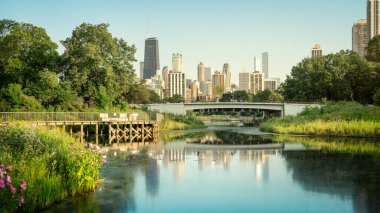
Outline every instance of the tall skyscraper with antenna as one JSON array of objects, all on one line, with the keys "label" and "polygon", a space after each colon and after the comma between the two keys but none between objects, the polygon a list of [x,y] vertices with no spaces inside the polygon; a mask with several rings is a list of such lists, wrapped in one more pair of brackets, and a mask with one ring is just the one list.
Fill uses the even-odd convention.
[{"label": "tall skyscraper with antenna", "polygon": [[154,37],[153,37],[145,39],[145,43],[144,62],[143,79],[150,79],[157,74],[157,71],[160,70],[159,53],[159,49],[158,40]]}]

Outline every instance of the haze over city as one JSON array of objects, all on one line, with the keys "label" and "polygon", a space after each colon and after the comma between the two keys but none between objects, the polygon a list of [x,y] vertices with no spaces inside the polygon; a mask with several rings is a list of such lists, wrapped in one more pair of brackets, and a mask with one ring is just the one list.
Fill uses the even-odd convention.
[{"label": "haze over city", "polygon": [[[197,79],[197,64],[202,61],[206,65],[222,71],[223,63],[230,63],[233,83],[238,83],[238,73],[244,71],[253,71],[253,56],[261,57],[261,52],[269,52],[269,77],[279,77],[284,81],[286,74],[290,73],[291,68],[305,57],[310,56],[310,50],[316,43],[320,44],[325,54],[336,52],[342,49],[351,49],[351,32],[352,24],[359,19],[366,17],[366,0],[333,0],[303,1],[299,0],[283,1],[183,1],[151,1],[147,0],[130,2],[113,0],[107,1],[76,1],[72,0],[64,1],[50,1],[46,0],[34,1],[22,1],[0,0],[0,18],[13,19],[20,22],[31,23],[43,27],[56,43],[70,36],[73,29],[84,22],[95,24],[104,23],[110,24],[109,30],[114,36],[125,39],[129,44],[135,44],[137,51],[136,58],[139,62],[144,60],[144,41],[149,36],[155,36],[159,39],[161,68],[165,66],[171,66],[172,53],[182,53],[186,78]],[[135,65],[136,73],[139,73],[138,61]],[[63,46],[58,49],[63,52]]]}]

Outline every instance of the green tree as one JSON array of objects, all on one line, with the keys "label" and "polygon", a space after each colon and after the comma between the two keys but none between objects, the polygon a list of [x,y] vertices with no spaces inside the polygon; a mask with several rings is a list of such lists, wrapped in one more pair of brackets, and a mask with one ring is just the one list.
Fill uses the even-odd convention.
[{"label": "green tree", "polygon": [[249,100],[249,96],[250,96],[246,91],[238,90],[239,91],[234,91],[233,94],[233,99],[239,102],[248,102]]},{"label": "green tree", "polygon": [[369,61],[376,62],[380,62],[380,35],[373,37],[369,42],[367,48],[366,47],[367,53],[366,57]]},{"label": "green tree", "polygon": [[136,51],[135,46],[129,46],[123,39],[114,38],[108,30],[108,24],[91,25],[87,23],[83,23],[72,32],[72,36],[61,42],[65,48],[62,58],[62,63],[65,80],[70,80],[75,91],[80,95],[88,97],[91,99],[95,97],[101,84],[105,87],[112,102],[121,97],[122,94],[129,90],[135,79],[135,75],[132,63],[135,61],[134,55]]},{"label": "green tree", "polygon": [[276,92],[272,92],[268,99],[269,101],[280,102],[278,101],[283,101],[284,99],[282,95]]},{"label": "green tree", "polygon": [[58,45],[51,41],[51,40],[44,29],[30,24],[22,23],[18,23],[8,20],[0,20],[0,87],[4,87],[10,83],[14,83],[21,84],[23,89],[24,88],[28,87],[30,83],[36,82],[38,79],[38,73],[42,71],[50,71],[57,72],[57,61],[59,56],[57,50]]},{"label": "green tree", "polygon": [[[293,67],[291,73],[286,80],[281,86],[280,90],[286,100],[313,101],[319,101],[323,99],[332,100],[334,101],[353,100],[359,101],[363,103],[367,103],[371,102],[375,85],[378,84],[377,80],[377,75],[373,68],[370,68],[368,63],[365,59],[350,51],[340,51],[339,53],[331,54],[322,57],[308,58],[303,59],[300,63]],[[362,83],[366,81],[366,85]]]},{"label": "green tree", "polygon": [[373,96],[374,104],[378,106],[380,106],[380,90],[379,88]]},{"label": "green tree", "polygon": [[233,94],[230,92],[226,92],[228,93],[224,93],[219,101],[222,102],[231,102],[233,98]]},{"label": "green tree", "polygon": [[254,101],[268,101],[270,96],[271,96],[272,92],[270,90],[266,89],[263,91],[259,91],[253,98]]},{"label": "green tree", "polygon": [[106,88],[102,85],[99,86],[99,90],[96,94],[95,99],[95,106],[100,109],[103,109],[108,110],[111,104],[111,100],[110,99]]},{"label": "green tree", "polygon": [[128,103],[137,104],[146,104],[150,102],[151,93],[150,91],[145,84],[145,81],[143,80],[139,82],[136,81],[134,82],[133,83],[131,87],[130,86],[128,91],[124,92],[123,97]]},{"label": "green tree", "polygon": [[166,99],[165,99],[167,102],[172,103],[181,103],[185,102],[184,98],[180,95],[178,94],[174,94],[176,95],[172,95],[174,96]]}]

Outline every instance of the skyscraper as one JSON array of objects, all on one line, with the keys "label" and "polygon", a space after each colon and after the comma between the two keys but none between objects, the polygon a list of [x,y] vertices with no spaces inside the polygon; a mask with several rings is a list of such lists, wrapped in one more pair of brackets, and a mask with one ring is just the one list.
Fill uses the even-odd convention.
[{"label": "skyscraper", "polygon": [[218,71],[216,71],[212,76],[212,93],[211,97],[212,99],[216,99],[221,97],[225,90],[225,86],[224,83],[225,81],[224,76],[225,78],[224,74]]},{"label": "skyscraper", "polygon": [[205,69],[205,81],[211,81],[211,78],[214,73],[214,71],[213,67],[207,67],[203,68]]},{"label": "skyscraper", "polygon": [[263,52],[262,55],[262,72],[264,73],[265,77],[265,78],[269,78],[269,57],[268,52]]},{"label": "skyscraper", "polygon": [[242,91],[250,92],[251,86],[251,82],[250,73],[248,72],[243,72],[239,73],[239,90],[244,90]]},{"label": "skyscraper", "polygon": [[158,41],[157,39],[153,37],[154,38],[147,38],[145,41],[144,66],[143,77],[143,79],[149,79],[158,73],[156,71],[160,69],[159,56],[159,50]]},{"label": "skyscraper", "polygon": [[198,66],[198,81],[200,82],[205,81],[205,68],[202,62],[200,62],[200,64]]},{"label": "skyscraper", "polygon": [[255,96],[259,91],[263,91],[264,89],[264,74],[262,72],[256,71],[250,75],[251,79],[250,84],[251,82],[251,94],[252,92]]},{"label": "skyscraper", "polygon": [[380,0],[368,0],[367,5],[367,23],[368,37],[368,41],[374,37],[380,34]]},{"label": "skyscraper", "polygon": [[175,72],[183,72],[183,66],[182,55],[178,53],[176,54],[173,53],[172,58],[172,71]]},{"label": "skyscraper", "polygon": [[186,88],[185,73],[177,72],[169,72],[168,79],[168,85],[167,83],[168,89],[168,97],[172,97],[177,94],[182,96],[185,100],[186,96]]},{"label": "skyscraper", "polygon": [[365,56],[366,54],[366,48],[368,43],[367,26],[367,21],[366,19],[362,19],[360,20],[359,20],[355,23],[354,24],[352,28],[352,50],[357,53],[361,56]]},{"label": "skyscraper", "polygon": [[254,71],[261,71],[261,65],[260,58],[256,57],[254,57]]},{"label": "skyscraper", "polygon": [[318,44],[314,44],[316,45],[312,48],[311,52],[311,56],[314,57],[322,56],[323,54],[323,52],[320,45]]},{"label": "skyscraper", "polygon": [[231,89],[231,74],[230,65],[227,63],[226,62],[223,66],[223,73],[225,76],[225,87],[226,91],[230,91]]}]

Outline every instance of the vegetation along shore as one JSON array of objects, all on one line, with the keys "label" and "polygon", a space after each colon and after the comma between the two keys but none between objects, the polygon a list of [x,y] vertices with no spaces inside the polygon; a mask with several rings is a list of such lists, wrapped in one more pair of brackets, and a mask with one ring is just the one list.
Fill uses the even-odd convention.
[{"label": "vegetation along shore", "polygon": [[273,118],[260,125],[260,130],[263,131],[283,134],[306,135],[333,136],[358,137],[380,137],[380,107],[369,105],[364,105],[354,102],[336,102],[332,103],[327,103],[320,107],[307,108],[297,116],[287,116],[283,118]]}]

